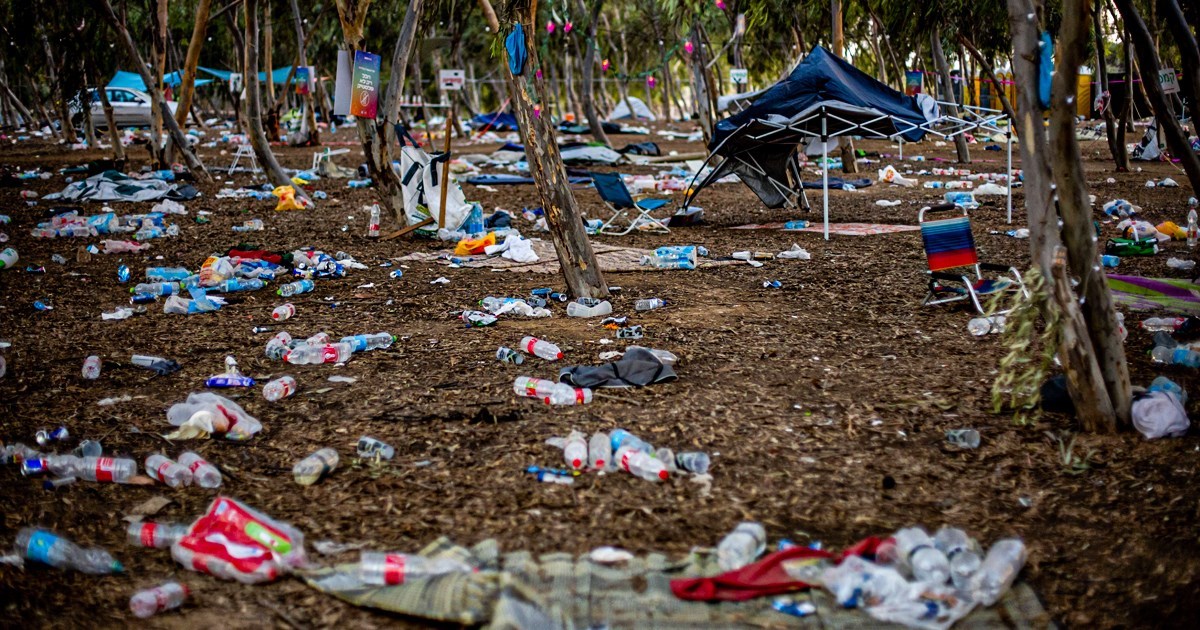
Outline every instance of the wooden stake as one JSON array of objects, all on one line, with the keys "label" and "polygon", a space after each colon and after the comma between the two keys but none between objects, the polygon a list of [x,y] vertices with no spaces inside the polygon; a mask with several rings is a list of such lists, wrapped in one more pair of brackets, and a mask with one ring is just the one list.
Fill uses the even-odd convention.
[{"label": "wooden stake", "polygon": [[431,216],[416,224],[410,225],[385,236],[381,240],[386,241],[391,240],[412,232],[420,228],[433,223],[434,219]]},{"label": "wooden stake", "polygon": [[452,101],[451,107],[448,111],[446,121],[444,148],[445,161],[442,168],[440,191],[440,199],[438,225],[439,229],[445,228],[445,205],[447,198],[447,193],[450,165],[451,133],[451,126],[454,115],[455,106]]}]

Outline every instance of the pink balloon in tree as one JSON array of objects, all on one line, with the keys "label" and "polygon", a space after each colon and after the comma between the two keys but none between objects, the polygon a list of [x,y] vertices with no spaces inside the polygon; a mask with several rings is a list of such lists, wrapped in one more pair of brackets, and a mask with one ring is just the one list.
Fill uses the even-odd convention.
[{"label": "pink balloon in tree", "polygon": [[655,76],[648,76],[646,79],[646,85],[651,89],[655,89],[657,82]]},{"label": "pink balloon in tree", "polygon": [[556,24],[552,21],[548,21],[546,24],[546,30],[548,34],[554,34],[556,29]]}]

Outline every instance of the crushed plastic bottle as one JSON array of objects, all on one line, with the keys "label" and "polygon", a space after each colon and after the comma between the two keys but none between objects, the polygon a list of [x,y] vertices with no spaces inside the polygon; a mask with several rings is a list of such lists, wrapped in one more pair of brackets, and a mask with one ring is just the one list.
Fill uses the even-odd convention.
[{"label": "crushed plastic bottle", "polygon": [[353,351],[351,345],[347,343],[332,343],[321,345],[301,345],[288,351],[284,356],[284,360],[289,363],[298,365],[330,363],[342,363],[350,359]]},{"label": "crushed plastic bottle", "polygon": [[95,380],[100,376],[102,364],[100,358],[95,355],[87,357],[82,368],[82,377],[89,380]]},{"label": "crushed plastic bottle", "polygon": [[920,581],[933,584],[944,584],[949,577],[949,562],[945,555],[935,547],[933,541],[925,531],[918,527],[900,529],[894,536],[900,559],[908,566],[914,578]]},{"label": "crushed plastic bottle", "polygon": [[989,317],[977,317],[970,320],[967,325],[968,331],[971,335],[979,337],[997,333],[1001,333],[1005,330],[1006,322],[1006,315],[994,315]]},{"label": "crushed plastic bottle", "polygon": [[132,355],[131,362],[133,365],[151,370],[162,376],[168,375],[181,369],[181,365],[174,361],[160,357],[143,355]]},{"label": "crushed plastic bottle", "polygon": [[277,307],[273,310],[271,315],[273,320],[279,322],[285,321],[295,315],[296,309],[292,303],[286,303]]},{"label": "crushed plastic bottle", "polygon": [[1169,332],[1175,332],[1187,321],[1186,318],[1179,317],[1177,318],[1148,318],[1141,323],[1141,327],[1148,332],[1158,332],[1162,331]]},{"label": "crushed plastic bottle", "polygon": [[675,455],[675,463],[678,468],[693,473],[702,475],[707,473],[711,465],[711,461],[709,455],[703,452],[682,452]]},{"label": "crushed plastic bottle", "polygon": [[548,361],[555,361],[563,358],[563,354],[557,345],[531,336],[526,336],[520,341],[519,349],[529,354],[537,356]]},{"label": "crushed plastic bottle", "polygon": [[136,617],[143,619],[148,618],[158,613],[181,607],[187,599],[190,593],[187,587],[176,582],[168,582],[152,588],[140,591],[132,596],[129,603],[131,611]]},{"label": "crushed plastic bottle", "polygon": [[577,302],[572,302],[567,305],[566,312],[569,317],[589,318],[600,317],[611,314],[613,309],[611,303],[606,300],[592,306],[586,306]]},{"label": "crushed plastic bottle", "polygon": [[378,439],[368,436],[361,436],[357,444],[356,451],[360,458],[380,458],[384,460],[391,460],[395,454],[395,449],[390,445]]},{"label": "crushed plastic bottle", "polygon": [[70,569],[93,575],[104,575],[124,571],[123,565],[117,561],[106,551],[100,548],[82,548],[74,543],[45,529],[27,526],[18,533],[15,543],[15,549],[18,555],[25,559],[49,565],[61,569]]},{"label": "crushed plastic bottle", "polygon": [[129,524],[126,529],[126,539],[129,544],[139,547],[146,548],[166,549],[177,542],[186,534],[188,526],[184,524],[153,522],[135,522]]},{"label": "crushed plastic bottle", "polygon": [[195,452],[187,451],[179,455],[178,463],[188,469],[192,476],[193,481],[197,486],[207,489],[214,489],[220,487],[222,483],[222,475],[217,467],[208,462]]},{"label": "crushed plastic bottle", "polygon": [[385,586],[398,585],[412,579],[421,579],[454,572],[470,572],[474,570],[471,566],[450,558],[429,558],[421,556],[396,553],[375,552],[363,551],[360,557],[358,577],[363,584]]},{"label": "crushed plastic bottle", "polygon": [[290,349],[289,345],[292,341],[291,335],[285,331],[280,331],[273,336],[266,344],[265,355],[274,360],[282,360]]},{"label": "crushed plastic bottle", "polygon": [[225,364],[226,370],[224,373],[211,376],[206,379],[205,386],[211,388],[222,388],[253,387],[255,383],[254,379],[243,375],[239,369],[235,358],[231,355],[225,357]]},{"label": "crushed plastic bottle", "polygon": [[974,600],[985,606],[991,606],[1006,592],[1022,569],[1027,558],[1027,549],[1020,539],[1002,539],[993,544],[979,568],[970,579],[970,587],[968,591]]},{"label": "crushed plastic bottle", "polygon": [[289,397],[295,393],[297,389],[297,382],[293,377],[285,375],[271,381],[264,386],[263,391],[263,395],[266,400],[273,402]]},{"label": "crushed plastic bottle", "polygon": [[977,544],[961,529],[949,527],[942,527],[934,536],[934,546],[949,559],[950,577],[955,587],[961,591],[967,590],[970,577],[979,569],[982,560],[977,550]]},{"label": "crushed plastic bottle", "polygon": [[720,541],[717,547],[718,566],[724,571],[732,571],[743,567],[755,561],[765,551],[766,535],[764,527],[758,522],[741,522],[735,528]]},{"label": "crushed plastic bottle", "polygon": [[635,303],[635,311],[647,311],[657,309],[665,306],[666,302],[659,298],[652,298],[639,300]]},{"label": "crushed plastic bottle", "polygon": [[596,432],[591,437],[587,445],[587,455],[589,468],[596,470],[604,470],[611,464],[612,458],[612,448],[609,435],[603,432]]},{"label": "crushed plastic bottle", "polygon": [[496,358],[498,360],[505,363],[512,363],[520,366],[524,360],[524,356],[516,351],[506,347],[502,346],[497,349]]},{"label": "crushed plastic bottle", "polygon": [[337,451],[331,448],[325,448],[319,450],[300,461],[293,467],[293,473],[296,483],[307,486],[312,485],[335,470],[339,462],[339,457]]},{"label": "crushed plastic bottle", "polygon": [[1158,346],[1153,349],[1151,353],[1151,357],[1155,362],[1160,363],[1182,365],[1189,367],[1196,368],[1200,367],[1200,352],[1184,347],[1179,347],[1173,348],[1162,346]]},{"label": "crushed plastic bottle", "polygon": [[191,485],[192,477],[190,470],[186,467],[162,455],[154,454],[147,457],[145,461],[145,469],[148,476],[167,485],[172,488],[178,488]]}]

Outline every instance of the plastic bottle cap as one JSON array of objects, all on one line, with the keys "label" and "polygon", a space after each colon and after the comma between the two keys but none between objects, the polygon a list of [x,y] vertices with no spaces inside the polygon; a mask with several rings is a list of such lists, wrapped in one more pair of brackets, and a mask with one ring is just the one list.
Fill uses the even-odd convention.
[{"label": "plastic bottle cap", "polygon": [[577,469],[582,467],[583,463],[581,459],[577,458],[572,460],[572,466]]},{"label": "plastic bottle cap", "polygon": [[658,475],[661,480],[667,480],[669,476],[669,472],[665,470],[661,470]]}]

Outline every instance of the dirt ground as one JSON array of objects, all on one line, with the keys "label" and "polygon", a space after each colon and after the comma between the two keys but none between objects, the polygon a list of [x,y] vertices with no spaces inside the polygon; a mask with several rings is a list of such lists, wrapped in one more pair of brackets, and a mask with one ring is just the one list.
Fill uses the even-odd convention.
[{"label": "dirt ground", "polygon": [[[504,319],[493,328],[465,329],[455,315],[487,295],[526,295],[537,286],[564,287],[559,276],[409,264],[398,280],[378,263],[415,251],[434,251],[439,243],[403,238],[385,243],[365,238],[366,212],[374,192],[323,181],[330,199],[305,212],[274,213],[270,201],[216,200],[213,186],[187,205],[179,236],[155,241],[147,255],[100,256],[76,263],[75,248],[100,239],[35,240],[28,230],[62,204],[25,205],[17,188],[0,189],[0,212],[13,218],[5,230],[22,257],[17,269],[0,272],[0,338],[12,342],[0,388],[0,440],[32,444],[35,430],[65,424],[75,438],[101,439],[107,451],[136,459],[193,448],[225,471],[224,493],[301,529],[307,541],[332,540],[412,552],[442,534],[467,545],[494,536],[505,549],[582,552],[601,544],[678,553],[714,544],[741,519],[762,520],[772,539],[818,540],[833,548],[905,526],[955,524],[986,542],[1014,534],[1025,538],[1031,556],[1024,573],[1056,622],[1069,627],[1186,627],[1200,615],[1200,553],[1194,524],[1199,516],[1200,443],[1195,436],[1148,442],[1132,431],[1108,438],[1081,434],[1070,417],[1047,416],[1031,427],[990,412],[990,388],[1002,351],[997,337],[970,337],[966,307],[922,307],[925,261],[918,233],[833,237],[731,226],[820,216],[766,208],[741,184],[715,185],[697,198],[707,222],[662,236],[598,237],[596,241],[650,248],[665,244],[701,244],[717,258],[744,249],[779,252],[798,242],[814,258],[690,271],[608,274],[615,309],[649,332],[640,343],[679,354],[678,381],[630,391],[610,390],[587,407],[553,408],[512,395],[511,382],[519,373],[554,378],[560,366],[534,359],[519,367],[495,361],[495,349],[531,333],[562,345],[566,364],[599,364],[598,353],[626,346],[595,320],[569,319],[557,305],[551,319]],[[156,520],[188,522],[204,511],[216,491],[84,483],[53,493],[9,465],[0,469],[0,547],[26,525],[47,526],[83,544],[105,546],[129,568],[126,575],[98,578],[39,567],[0,567],[0,595],[6,618],[34,626],[124,626],[133,622],[126,603],[133,590],[175,578],[195,592],[188,608],[150,621],[162,626],[390,626],[406,620],[349,606],[288,579],[257,587],[224,582],[184,570],[162,552],[127,545],[121,516],[152,496],[172,499]],[[390,350],[358,354],[345,366],[285,366],[263,356],[267,334],[252,333],[283,300],[266,291],[245,294],[216,314],[171,317],[152,304],[149,313],[123,321],[101,321],[100,313],[128,302],[128,286],[117,283],[116,266],[126,263],[137,278],[148,265],[198,267],[205,257],[245,240],[271,250],[345,250],[369,266],[293,299],[299,314],[280,327],[298,336],[389,331],[400,339]],[[543,440],[576,428],[589,433],[623,426],[657,444],[708,451],[713,457],[711,494],[682,477],[657,485],[622,474],[581,477],[573,488],[537,484],[522,469],[562,461]],[[257,380],[292,373],[301,389],[292,399],[269,404],[257,388],[232,396],[265,426],[249,444],[219,440],[174,444],[164,441],[166,407],[198,390],[229,353]],[[1141,164],[1142,172],[1112,173],[1103,141],[1083,143],[1089,183],[1100,202],[1121,196],[1142,207],[1148,220],[1184,222],[1187,179],[1170,164]],[[878,187],[830,194],[832,221],[916,224],[917,210],[942,192]],[[1026,266],[1029,242],[989,232],[1024,226],[1020,191],[1014,225],[1005,224],[1003,196],[972,213],[977,241],[986,260]],[[44,195],[66,185],[56,169],[104,156],[36,142],[3,143],[0,166],[51,169],[56,175],[28,186]],[[1127,348],[1135,385],[1164,373],[1198,396],[1200,377],[1184,367],[1157,368],[1147,358],[1150,336],[1135,325],[1150,313],[1131,313]],[[325,446],[338,449],[343,463],[332,476],[312,487],[296,486],[289,471],[296,460]],[[464,190],[488,210],[541,205],[533,185]],[[396,446],[396,458],[383,472],[352,465],[355,442],[366,433]],[[1178,278],[1165,264],[1169,255],[1196,258],[1181,242],[1156,257],[1123,261],[1121,273]],[[162,378],[128,365],[133,352],[171,357],[184,367]],[[1074,438],[1076,453],[1090,453],[1090,470],[1074,475],[1060,462],[1059,441]],[[976,451],[947,446],[946,429],[976,427],[984,440]],[[953,149],[924,143],[904,147],[932,168]],[[973,170],[1003,171],[1003,155],[975,145]],[[311,149],[277,149],[285,167],[307,167]],[[81,362],[92,353],[106,361],[98,381],[81,379]],[[239,236],[229,228],[257,216],[267,231]],[[668,308],[635,314],[634,300],[664,297]],[[602,209],[594,191],[581,189],[577,197],[590,214]],[[1184,187],[1146,189],[1146,179],[1171,175]],[[202,149],[207,165],[228,165],[231,155]],[[118,213],[144,211],[150,204],[113,204]],[[134,399],[105,408],[96,401],[123,394]],[[662,146],[687,153],[703,147],[675,141]],[[890,154],[895,148],[868,141],[859,147]],[[131,149],[135,168],[145,163],[145,149]],[[350,144],[356,137],[343,129],[331,140]],[[350,385],[326,381],[334,374],[359,379]],[[200,209],[213,213],[207,225],[192,221]],[[616,136],[617,145],[659,137]],[[877,199],[902,199],[899,207],[878,207]],[[34,310],[35,299],[52,302],[53,311]],[[530,223],[518,218],[515,226],[534,237]],[[26,265],[45,265],[46,274],[26,273]],[[763,289],[764,280],[780,280],[782,289]],[[69,258],[64,267],[50,261],[55,252]],[[658,168],[622,167],[623,172],[656,172]]]}]

